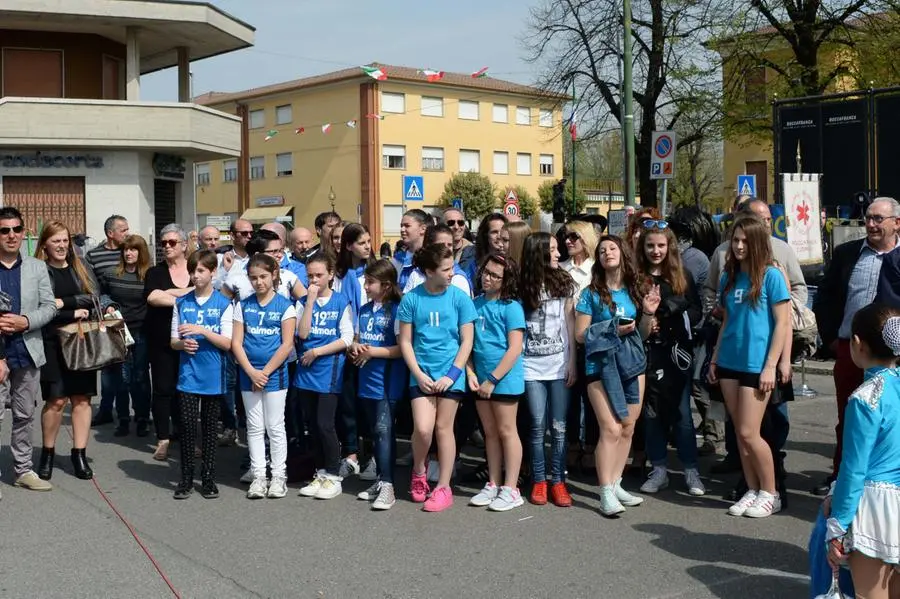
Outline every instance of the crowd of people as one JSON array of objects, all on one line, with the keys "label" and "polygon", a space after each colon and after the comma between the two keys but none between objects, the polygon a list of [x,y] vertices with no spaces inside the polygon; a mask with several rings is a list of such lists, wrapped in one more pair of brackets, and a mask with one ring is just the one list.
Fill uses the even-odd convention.
[{"label": "crowd of people", "polygon": [[[705,495],[697,455],[715,453],[724,441],[727,456],[713,467],[718,472],[741,471],[728,514],[763,519],[787,506],[784,463],[793,362],[802,349],[796,334],[811,318],[803,272],[789,245],[772,237],[768,204],[755,198],[740,198],[723,241],[708,214],[687,206],[663,218],[653,209],[638,209],[621,236],[608,234],[602,218],[573,218],[553,236],[492,213],[470,234],[464,213],[448,208],[439,220],[417,208],[403,214],[397,248],[382,244],[377,259],[368,229],[329,211],[316,217],[314,232],[270,222],[259,229],[239,218],[230,228],[231,247],[219,247],[220,232],[211,226],[192,236],[175,223],[162,228],[158,241],[164,259],[152,266],[148,243],[115,214],[105,221],[106,242],[79,258],[63,223],[45,223],[33,258],[20,254],[24,221],[15,207],[0,208],[0,288],[9,305],[0,317],[0,377],[8,380],[16,487],[50,491],[63,408],[71,402],[74,475],[87,480],[93,476],[86,454],[90,427],[116,422],[115,436],[149,435],[151,416],[157,441],[152,458],[167,461],[173,439],[180,444],[181,476],[173,497],[186,500],[195,490],[195,459],[200,457],[201,496],[216,498],[216,447],[236,443],[239,429],[246,428],[248,498],[281,498],[287,494],[288,449],[303,446],[314,454],[316,473],[298,493],[323,500],[338,497],[345,478],[357,475],[373,484],[358,496],[380,511],[396,505],[395,469],[409,461],[411,499],[432,513],[451,508],[459,449],[478,429],[485,443],[484,486],[468,503],[501,512],[524,505],[523,485],[532,504],[573,505],[565,477],[572,468],[595,469],[602,514],[614,517],[669,486],[668,445],[675,446],[687,493]],[[822,342],[834,352],[839,421],[833,473],[815,493],[832,493],[828,537],[834,561],[847,556],[862,580],[877,563],[897,564],[898,533],[885,527],[883,509],[900,510],[900,461],[897,457],[896,359],[900,351],[897,239],[900,204],[879,197],[865,213],[867,237],[836,248],[813,307]],[[102,369],[99,409],[92,420],[90,399],[97,394],[95,373],[70,370],[63,359],[56,329],[94,315],[122,316],[134,341],[124,363]],[[43,398],[41,453],[36,471],[32,462],[31,429],[36,398]],[[623,488],[623,476],[629,467],[646,476],[638,493]],[[410,435],[411,457],[397,456],[396,438]],[[700,412],[703,444],[697,447],[691,401]],[[716,403],[725,403],[726,423],[714,416]]]}]

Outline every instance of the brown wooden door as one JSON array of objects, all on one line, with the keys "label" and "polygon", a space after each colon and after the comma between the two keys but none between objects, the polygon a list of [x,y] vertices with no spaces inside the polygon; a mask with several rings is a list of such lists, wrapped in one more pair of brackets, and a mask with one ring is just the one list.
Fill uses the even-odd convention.
[{"label": "brown wooden door", "polygon": [[103,99],[112,100],[123,100],[124,82],[122,61],[116,58],[104,55],[103,58]]},{"label": "brown wooden door", "polygon": [[84,179],[80,177],[7,177],[2,178],[2,194],[0,200],[3,206],[14,206],[21,211],[25,220],[26,233],[38,236],[44,223],[55,220],[63,222],[68,228],[71,234],[85,233],[85,188]]},{"label": "brown wooden door", "polygon": [[769,202],[768,189],[768,163],[765,161],[750,161],[745,163],[745,173],[749,175],[756,175],[756,192],[759,199]]},{"label": "brown wooden door", "polygon": [[2,96],[63,98],[63,51],[52,50],[11,49],[7,48],[2,50],[3,67],[2,80]]}]

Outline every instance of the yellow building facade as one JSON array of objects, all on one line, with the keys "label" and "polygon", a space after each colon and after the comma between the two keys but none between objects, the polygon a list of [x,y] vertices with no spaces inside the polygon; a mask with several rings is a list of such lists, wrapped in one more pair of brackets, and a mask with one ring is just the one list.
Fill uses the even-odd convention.
[{"label": "yellow building facade", "polygon": [[[422,177],[422,201],[405,203],[406,208],[434,209],[448,179],[455,173],[473,171],[486,175],[501,188],[520,184],[536,197],[541,182],[562,177],[563,118],[561,106],[569,98],[501,80],[446,72],[439,81],[429,82],[424,74],[412,69],[379,65],[388,78],[378,82],[357,68],[230,94],[210,93],[196,100],[219,110],[245,115],[245,152],[241,159],[196,164],[198,222],[203,223],[246,214],[259,222],[292,216],[294,225],[312,227],[316,215],[333,207],[346,220],[367,223],[375,240],[397,237],[404,204],[403,176]],[[248,177],[242,206],[240,174],[242,160]]]}]

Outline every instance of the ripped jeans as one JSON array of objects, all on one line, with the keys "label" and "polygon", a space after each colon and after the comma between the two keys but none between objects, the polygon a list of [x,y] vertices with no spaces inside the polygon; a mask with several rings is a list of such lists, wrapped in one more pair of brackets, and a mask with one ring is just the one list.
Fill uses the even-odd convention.
[{"label": "ripped jeans", "polygon": [[537,483],[546,480],[544,442],[548,413],[550,418],[551,446],[550,482],[554,484],[565,481],[566,438],[566,423],[570,397],[569,389],[565,385],[565,380],[550,380],[548,381],[526,381],[525,386],[527,399],[532,419],[531,430],[532,467],[533,481]]}]

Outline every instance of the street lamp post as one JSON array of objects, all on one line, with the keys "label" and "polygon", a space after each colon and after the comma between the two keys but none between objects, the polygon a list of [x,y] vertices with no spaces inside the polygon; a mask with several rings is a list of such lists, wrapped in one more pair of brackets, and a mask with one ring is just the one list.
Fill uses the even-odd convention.
[{"label": "street lamp post", "polygon": [[336,195],[333,189],[333,186],[330,186],[330,190],[328,196],[331,206],[331,211],[334,212],[335,210],[335,205]]},{"label": "street lamp post", "polygon": [[634,123],[632,85],[632,23],[631,0],[624,0],[623,5],[623,85],[621,102],[623,111],[623,130],[625,154],[625,181],[626,185],[625,206],[633,206],[635,202],[635,170]]}]

